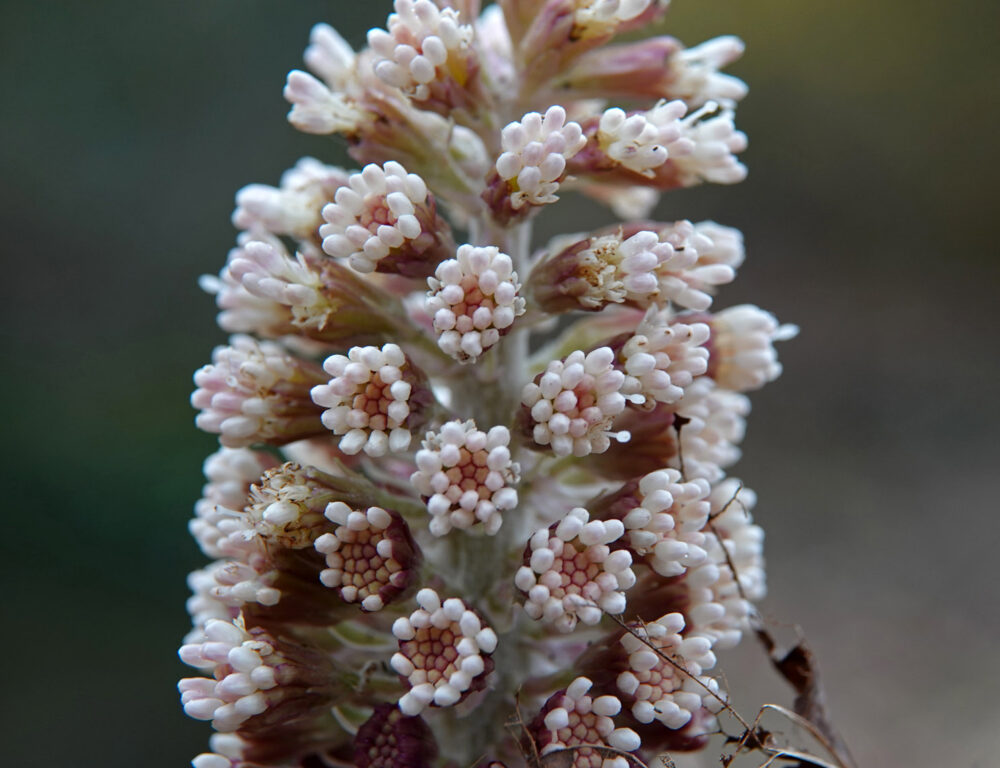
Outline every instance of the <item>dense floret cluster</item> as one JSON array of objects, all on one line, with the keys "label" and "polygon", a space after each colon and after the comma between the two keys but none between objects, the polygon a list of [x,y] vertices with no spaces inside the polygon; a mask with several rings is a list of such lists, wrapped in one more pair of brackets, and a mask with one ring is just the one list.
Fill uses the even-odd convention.
[{"label": "dense floret cluster", "polygon": [[[796,331],[753,305],[714,309],[716,289],[733,280],[744,255],[739,231],[714,223],[647,219],[660,193],[703,183],[735,184],[747,173],[736,156],[747,144],[733,117],[746,86],[721,70],[743,52],[739,40],[725,36],[688,49],[669,36],[623,43],[616,36],[648,26],[666,13],[665,0],[502,0],[481,10],[479,0],[394,0],[394,12],[357,53],[327,24],[313,28],[303,70],[290,73],[285,91],[291,124],[310,134],[341,133],[358,168],[346,170],[305,157],[273,187],[257,183],[239,191],[233,221],[241,232],[222,272],[201,282],[218,302],[220,327],[234,335],[195,376],[197,426],[220,437],[221,448],[204,464],[207,483],[189,528],[212,563],[190,575],[192,628],[179,654],[200,674],[179,684],[184,710],[217,730],[194,768],[513,766],[563,750],[572,768],[623,768],[665,750],[703,748],[727,695],[712,673],[717,651],[738,644],[764,591],[763,532],[749,517],[756,495],[726,473],[738,458],[751,392],[781,374],[774,345]],[[532,220],[574,190],[607,205],[626,222],[533,244]],[[505,727],[517,710],[523,734]]]}]

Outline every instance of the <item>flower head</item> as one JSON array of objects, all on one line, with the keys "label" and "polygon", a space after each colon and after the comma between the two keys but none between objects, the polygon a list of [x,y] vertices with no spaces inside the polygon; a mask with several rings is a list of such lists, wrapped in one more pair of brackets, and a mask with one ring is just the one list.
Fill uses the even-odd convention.
[{"label": "flower head", "polygon": [[339,446],[344,453],[352,455],[362,451],[372,456],[380,456],[389,451],[404,451],[411,442],[411,429],[420,414],[414,414],[411,403],[426,402],[426,395],[420,384],[420,373],[408,360],[398,345],[387,344],[380,347],[354,347],[345,355],[333,355],[324,362],[324,370],[333,377],[330,382],[312,387],[312,398],[317,405],[327,408],[322,415],[322,423],[336,435],[342,435]]},{"label": "flower head", "polygon": [[554,625],[559,631],[568,632],[574,629],[578,620],[589,625],[597,624],[604,612],[618,615],[626,609],[625,591],[635,583],[631,554],[622,548],[612,551],[610,546],[620,539],[624,532],[624,525],[618,520],[590,520],[588,512],[582,508],[575,508],[559,522],[536,532],[530,539],[524,555],[524,564],[515,575],[515,585],[526,595],[525,610],[531,617]]},{"label": "flower head", "polygon": [[416,579],[416,570],[419,563],[419,552],[406,524],[398,513],[377,507],[369,507],[366,511],[354,510],[342,501],[329,503],[324,516],[338,527],[332,532],[325,533],[314,541],[316,550],[324,555],[327,567],[320,574],[320,579],[325,586],[338,589],[341,597],[348,603],[358,602],[364,611],[378,611],[405,591]]},{"label": "flower head", "polygon": [[247,336],[238,335],[231,338],[229,346],[217,347],[213,353],[213,363],[200,369],[193,377],[198,388],[191,396],[191,405],[201,410],[195,422],[204,431],[220,434],[220,443],[227,447],[242,447],[257,443],[282,444],[320,433],[323,427],[319,419],[321,409],[309,399],[309,390],[324,380],[321,370],[311,362],[291,356],[276,344],[257,341]]},{"label": "flower head", "polygon": [[571,765],[575,768],[627,768],[631,762],[623,757],[608,758],[589,746],[608,746],[623,752],[630,752],[639,748],[640,742],[638,735],[630,728],[616,728],[613,719],[621,710],[621,702],[615,695],[592,696],[589,692],[593,684],[587,677],[577,677],[568,687],[552,695],[546,702],[538,716],[529,727],[529,732],[544,755],[580,745],[590,745],[574,750]]},{"label": "flower head", "polygon": [[458,598],[441,599],[433,589],[425,588],[417,592],[418,609],[406,617],[399,618],[392,624],[392,632],[399,642],[399,650],[391,659],[392,668],[405,680],[409,690],[399,701],[399,709],[406,715],[416,715],[429,705],[444,707],[453,705],[473,690],[481,689],[493,664],[490,656],[497,647],[497,633],[483,625],[479,617]]},{"label": "flower head", "polygon": [[426,501],[428,511],[432,518],[429,527],[431,534],[443,536],[453,528],[466,529],[480,523],[487,534],[496,534],[502,523],[502,512],[516,507],[518,500],[516,486],[519,479],[519,465],[512,461],[509,448],[510,432],[506,427],[497,426],[484,433],[471,420],[464,422],[454,421],[446,423],[439,432],[428,432],[415,458],[418,470],[410,477],[414,487]]},{"label": "flower head", "polygon": [[516,318],[525,312],[525,300],[518,295],[521,287],[509,257],[494,246],[476,247],[467,244],[459,247],[455,259],[448,259],[437,266],[434,276],[428,279],[429,290],[426,308],[433,321],[434,330],[438,335],[438,345],[443,351],[461,362],[475,361],[487,349],[495,345],[511,328]]},{"label": "flower head", "polygon": [[323,250],[329,255],[347,259],[354,269],[365,274],[373,271],[397,273],[407,277],[427,277],[450,250],[450,230],[446,222],[437,214],[434,199],[423,180],[415,174],[409,173],[399,163],[390,161],[383,165],[369,164],[361,171],[350,176],[347,185],[338,189],[332,202],[323,208],[322,214],[327,223],[320,227]]},{"label": "flower head", "polygon": [[574,351],[564,360],[552,361],[533,383],[526,384],[522,392],[521,403],[534,442],[541,446],[549,446],[558,455],[586,456],[591,453],[602,453],[608,449],[612,437],[627,440],[629,436],[611,432],[612,421],[625,409],[626,401],[622,391],[626,376],[612,366],[614,354],[610,348],[603,347],[590,352]]},{"label": "flower head", "polygon": [[[670,729],[677,730],[686,726],[699,711],[717,712],[723,705],[717,682],[701,673],[714,666],[716,659],[711,650],[711,639],[698,635],[680,636],[685,623],[681,613],[670,613],[653,622],[631,625],[620,641],[627,658],[627,669],[619,675],[616,682],[633,715],[639,722],[648,723],[657,720]],[[700,717],[698,724],[703,733],[715,723]]]}]

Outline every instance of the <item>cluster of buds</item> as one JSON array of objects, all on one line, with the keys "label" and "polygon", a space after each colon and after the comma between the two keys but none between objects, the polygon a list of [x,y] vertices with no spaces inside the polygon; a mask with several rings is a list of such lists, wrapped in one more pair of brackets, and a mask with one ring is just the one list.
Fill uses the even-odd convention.
[{"label": "cluster of buds", "polygon": [[[211,563],[190,575],[192,628],[179,653],[204,676],[180,681],[183,709],[218,731],[194,768],[274,768],[323,764],[378,768],[482,764],[504,767],[562,752],[572,768],[626,768],[661,752],[703,748],[727,696],[711,674],[718,652],[739,643],[764,592],[763,531],[749,518],[756,496],[726,473],[739,456],[751,392],[781,374],[773,344],[796,332],[753,305],[713,310],[716,291],[732,280],[744,257],[740,232],[713,222],[648,220],[659,193],[702,183],[735,183],[746,173],[736,156],[747,141],[732,119],[746,86],[721,70],[743,51],[739,40],[726,36],[688,49],[673,38],[615,42],[663,16],[661,0],[501,0],[482,11],[478,0],[394,0],[394,12],[357,53],[327,24],[314,27],[302,70],[288,75],[291,124],[308,133],[342,133],[356,171],[304,158],[274,187],[254,184],[238,192],[233,222],[241,231],[222,271],[201,281],[218,302],[220,327],[234,335],[195,376],[196,423],[223,446],[204,464],[207,483],[189,528]],[[566,189],[584,193],[630,221],[533,245],[531,225]],[[524,733],[505,728],[519,705]]]}]

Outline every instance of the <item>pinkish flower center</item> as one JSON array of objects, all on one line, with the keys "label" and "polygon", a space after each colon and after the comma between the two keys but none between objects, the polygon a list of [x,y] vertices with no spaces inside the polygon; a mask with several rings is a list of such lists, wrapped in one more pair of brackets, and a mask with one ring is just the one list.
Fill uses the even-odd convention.
[{"label": "pinkish flower center", "polygon": [[370,595],[377,594],[382,586],[389,584],[391,575],[401,570],[402,566],[394,560],[385,560],[377,553],[376,544],[383,538],[379,533],[368,530],[353,532],[353,541],[342,540],[339,552],[343,559],[342,572],[342,587],[356,587],[359,601]]},{"label": "pinkish flower center", "polygon": [[387,430],[388,410],[393,400],[388,390],[388,385],[384,383],[379,374],[375,373],[372,378],[365,386],[362,392],[355,395],[352,404],[352,410],[365,413],[368,418],[367,428],[372,430],[383,431]]},{"label": "pinkish flower center", "polygon": [[426,682],[436,685],[439,680],[446,679],[459,670],[455,662],[460,657],[455,646],[457,640],[451,628],[440,629],[433,627],[416,629],[414,638],[400,643],[400,650],[426,678]]}]

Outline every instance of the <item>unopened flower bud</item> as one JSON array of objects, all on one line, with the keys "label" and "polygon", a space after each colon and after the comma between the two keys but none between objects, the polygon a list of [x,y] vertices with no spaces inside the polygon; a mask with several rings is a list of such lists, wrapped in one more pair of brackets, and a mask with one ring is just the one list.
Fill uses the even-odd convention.
[{"label": "unopened flower bud", "polygon": [[359,729],[354,739],[353,764],[358,768],[430,768],[437,756],[438,751],[433,734],[421,717],[407,717],[395,706],[383,703],[376,705],[370,718]]}]

